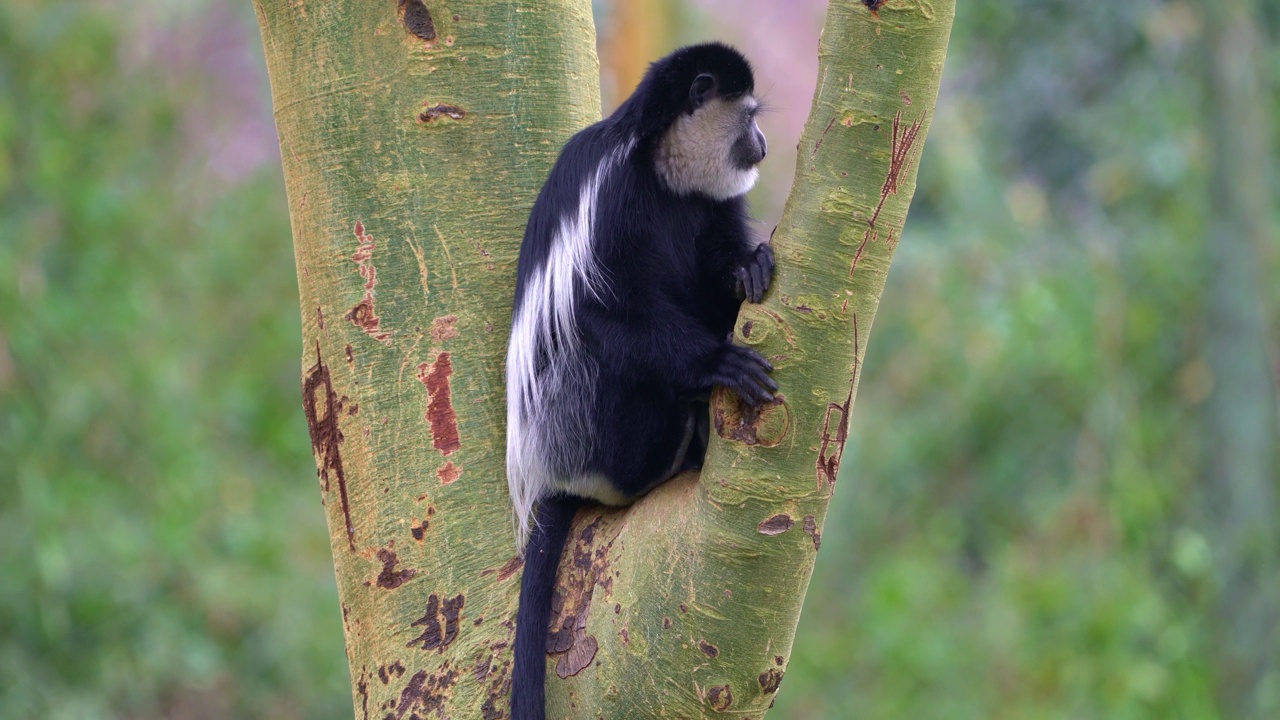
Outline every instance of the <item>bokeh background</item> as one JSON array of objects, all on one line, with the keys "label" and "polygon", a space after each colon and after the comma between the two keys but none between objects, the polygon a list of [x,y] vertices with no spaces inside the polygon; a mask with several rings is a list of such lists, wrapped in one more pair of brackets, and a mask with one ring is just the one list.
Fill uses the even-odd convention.
[{"label": "bokeh background", "polygon": [[[913,207],[870,343],[847,456],[793,655],[772,718],[1234,719],[1280,717],[1280,467],[1276,396],[1280,303],[1275,185],[1280,19],[1278,0],[962,0]],[[5,0],[0,5],[0,718],[351,718],[350,690],[328,542],[299,395],[300,324],[289,227],[261,47],[250,3],[212,0]],[[771,154],[753,202],[765,233],[779,216],[815,79],[821,0],[604,0],[596,3],[606,108],[628,92],[646,61],[685,41],[719,38],[738,43],[757,64]],[[1244,32],[1219,27],[1237,9],[1249,14]]]}]

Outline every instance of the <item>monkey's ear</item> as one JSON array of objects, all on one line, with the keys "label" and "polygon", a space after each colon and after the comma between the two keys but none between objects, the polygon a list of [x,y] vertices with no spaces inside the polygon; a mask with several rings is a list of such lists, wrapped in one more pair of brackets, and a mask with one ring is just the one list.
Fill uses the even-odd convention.
[{"label": "monkey's ear", "polygon": [[689,97],[691,108],[695,110],[699,108],[709,100],[714,95],[716,87],[715,77],[708,73],[702,73],[695,78],[690,86]]}]

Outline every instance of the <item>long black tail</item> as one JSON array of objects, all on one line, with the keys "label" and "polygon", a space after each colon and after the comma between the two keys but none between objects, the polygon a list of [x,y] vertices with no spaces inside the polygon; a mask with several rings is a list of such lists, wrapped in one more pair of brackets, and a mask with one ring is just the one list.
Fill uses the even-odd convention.
[{"label": "long black tail", "polygon": [[555,496],[540,500],[536,513],[536,520],[527,545],[516,626],[514,673],[512,677],[511,720],[546,720],[545,698],[546,647],[551,603],[558,564],[576,511],[582,503],[581,499],[567,496]]}]

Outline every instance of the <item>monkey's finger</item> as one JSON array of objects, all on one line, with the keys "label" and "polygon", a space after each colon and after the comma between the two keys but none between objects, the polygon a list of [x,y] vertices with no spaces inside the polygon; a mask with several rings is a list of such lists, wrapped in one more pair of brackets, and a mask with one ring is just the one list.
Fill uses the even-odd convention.
[{"label": "monkey's finger", "polygon": [[764,243],[757,248],[757,255],[766,267],[770,275],[775,267],[775,262],[774,253],[770,244]]},{"label": "monkey's finger", "polygon": [[762,367],[768,371],[772,371],[774,369],[771,363],[763,356],[758,352],[752,348],[738,345],[733,345],[733,355],[747,360]]},{"label": "monkey's finger", "polygon": [[752,303],[760,303],[767,286],[764,274],[764,270],[759,263],[753,263],[750,267],[750,276],[752,280],[752,285],[750,299]]},{"label": "monkey's finger", "polygon": [[743,382],[741,378],[735,377],[725,374],[718,374],[712,377],[713,383],[733,390],[741,398],[751,404],[756,404],[773,401],[772,395],[759,387],[750,383]]},{"label": "monkey's finger", "polygon": [[769,392],[753,385],[745,384],[738,388],[734,388],[738,395],[745,400],[751,405],[758,405],[773,402],[773,395]]},{"label": "monkey's finger", "polygon": [[772,392],[776,392],[779,388],[778,384],[766,373],[773,367],[756,353],[748,348],[739,348],[747,352],[738,353],[736,357],[727,357],[719,374],[733,373],[740,381],[745,378],[758,386],[762,386]]},{"label": "monkey's finger", "polygon": [[749,370],[747,374],[754,381],[772,392],[776,392],[779,388],[778,384],[760,367],[758,366]]},{"label": "monkey's finger", "polygon": [[741,298],[747,298],[750,294],[748,285],[749,279],[747,274],[745,268],[738,268],[733,272],[733,276],[737,279],[736,294]]}]

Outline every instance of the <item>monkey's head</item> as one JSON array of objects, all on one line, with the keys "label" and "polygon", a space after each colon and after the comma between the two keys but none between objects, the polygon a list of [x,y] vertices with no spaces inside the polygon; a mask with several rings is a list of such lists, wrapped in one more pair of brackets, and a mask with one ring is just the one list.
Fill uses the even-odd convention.
[{"label": "monkey's head", "polygon": [[767,143],[755,120],[761,104],[753,97],[754,81],[751,66],[739,52],[717,42],[683,48],[654,63],[626,105],[639,112],[642,139],[652,140],[655,169],[668,188],[680,195],[701,194],[716,200],[726,200],[747,193],[758,177],[758,165],[766,155]]}]

